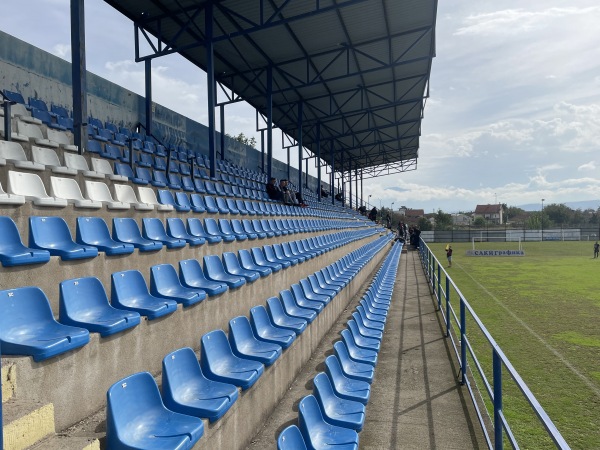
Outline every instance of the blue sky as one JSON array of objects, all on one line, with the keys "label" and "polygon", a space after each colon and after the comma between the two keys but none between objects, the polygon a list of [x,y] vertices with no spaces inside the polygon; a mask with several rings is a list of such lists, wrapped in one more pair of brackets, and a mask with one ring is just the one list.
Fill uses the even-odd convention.
[{"label": "blue sky", "polygon": [[[529,1],[452,0],[439,2],[437,26],[437,55],[433,62],[430,94],[425,111],[417,170],[365,181],[363,193],[377,199],[375,206],[404,205],[425,210],[470,211],[477,205],[498,202],[519,205],[540,202],[544,198],[545,204],[600,199],[600,26],[600,6],[596,0],[561,1],[557,0]],[[86,0],[86,37],[88,70],[142,95],[144,90],[144,66],[133,62],[133,25],[101,0]],[[69,0],[3,0],[0,29],[62,58],[70,60]],[[175,55],[153,62],[154,101],[206,124],[205,74]],[[254,111],[242,104],[226,108],[228,133],[254,135]],[[275,150],[275,156],[285,161],[285,152]]]}]

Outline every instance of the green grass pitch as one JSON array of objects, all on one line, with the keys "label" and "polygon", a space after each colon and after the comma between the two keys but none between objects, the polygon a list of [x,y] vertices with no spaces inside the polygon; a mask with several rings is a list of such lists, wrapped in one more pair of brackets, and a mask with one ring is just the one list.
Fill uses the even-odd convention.
[{"label": "green grass pitch", "polygon": [[[431,249],[505,353],[571,447],[581,449],[600,449],[600,259],[593,259],[593,242],[522,242],[525,257],[469,257],[464,254],[473,247],[471,243],[453,243],[453,266],[448,269],[444,248],[446,243],[430,244]],[[552,443],[546,437],[530,407],[525,403],[504,370],[504,411],[522,448],[553,448]],[[468,336],[484,365],[486,374],[491,381],[491,350],[481,336]],[[518,249],[518,242],[508,243],[476,243],[476,249]],[[458,311],[457,294],[451,291],[452,306]],[[474,330],[474,325],[468,324],[468,329]]]}]

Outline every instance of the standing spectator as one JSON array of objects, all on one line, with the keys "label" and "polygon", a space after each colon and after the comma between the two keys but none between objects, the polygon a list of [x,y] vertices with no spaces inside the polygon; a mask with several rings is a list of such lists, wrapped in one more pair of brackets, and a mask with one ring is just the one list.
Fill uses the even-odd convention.
[{"label": "standing spectator", "polygon": [[447,245],[446,248],[446,252],[448,263],[448,267],[452,267],[452,252],[453,254],[452,247],[449,245]]},{"label": "standing spectator", "polygon": [[391,218],[390,214],[387,214],[386,219],[386,224],[387,228],[391,230]]},{"label": "standing spectator", "polygon": [[600,249],[600,245],[597,240],[596,243],[594,245],[594,258],[598,258]]},{"label": "standing spectator", "polygon": [[368,218],[373,221],[376,221],[377,215],[377,208],[375,207],[373,207],[369,213]]},{"label": "standing spectator", "polygon": [[328,197],[329,193],[325,190],[323,186],[320,187],[321,197]]}]

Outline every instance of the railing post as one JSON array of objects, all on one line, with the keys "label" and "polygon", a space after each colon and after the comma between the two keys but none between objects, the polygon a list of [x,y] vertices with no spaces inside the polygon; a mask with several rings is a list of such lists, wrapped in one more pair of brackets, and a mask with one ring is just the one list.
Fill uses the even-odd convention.
[{"label": "railing post", "polygon": [[[2,105],[4,112],[4,128],[5,132],[4,140],[11,141],[11,135],[12,131],[11,122],[11,103],[6,97]],[[1,450],[1,446],[0,449]]]},{"label": "railing post", "polygon": [[503,450],[503,425],[501,415],[503,405],[502,392],[502,361],[496,350],[494,348],[493,353],[493,390],[494,396],[493,400],[494,404],[494,446],[495,450]]},{"label": "railing post", "polygon": [[467,360],[466,330],[466,308],[464,299],[460,296],[460,322],[461,344],[461,383],[463,386],[466,382]]},{"label": "railing post", "polygon": [[446,337],[450,337],[450,329],[451,323],[450,312],[450,281],[448,275],[446,275],[446,291],[445,289],[446,295]]},{"label": "railing post", "polygon": [[441,308],[441,265],[438,261],[437,285],[437,290],[438,290],[437,294],[438,306],[438,310],[442,309]]}]

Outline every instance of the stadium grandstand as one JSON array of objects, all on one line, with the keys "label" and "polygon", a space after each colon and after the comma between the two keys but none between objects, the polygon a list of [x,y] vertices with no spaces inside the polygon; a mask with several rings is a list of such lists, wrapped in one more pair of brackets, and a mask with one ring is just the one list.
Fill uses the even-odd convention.
[{"label": "stadium grandstand", "polygon": [[[467,390],[464,375],[447,343],[445,323],[433,293],[440,292],[430,256],[404,245],[392,232],[361,215],[363,180],[416,169],[421,125],[435,49],[436,1],[352,0],[273,1],[105,0],[134,24],[137,62],[145,64],[145,96],[140,96],[86,71],[84,0],[70,1],[71,20],[71,64],[0,30],[0,251],[1,449],[145,449],[462,448],[503,447],[503,426],[497,434]],[[152,101],[152,62],[177,52],[206,74],[208,121],[203,125]],[[224,129],[225,105],[243,101],[254,107],[262,140],[259,151],[216,131]],[[270,198],[265,188],[271,178],[287,179],[306,204],[289,204]],[[298,155],[297,168],[273,158],[273,128],[285,133]],[[317,176],[307,175],[308,161],[317,165]],[[215,112],[221,110],[219,128]]]}]

